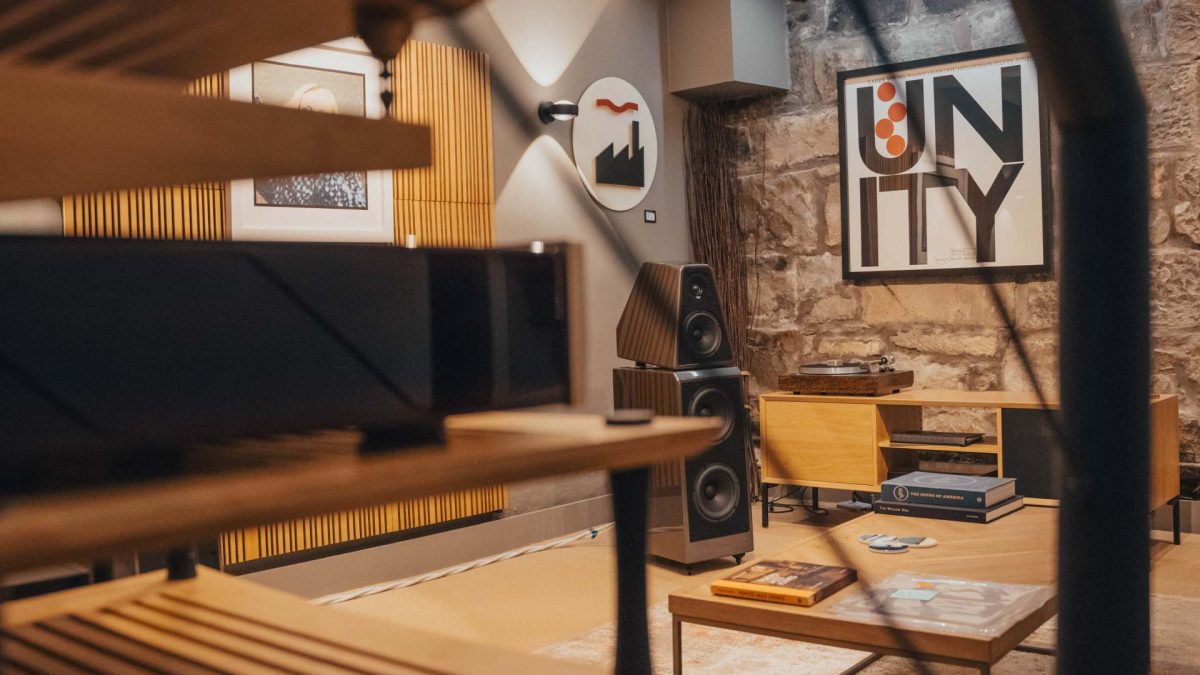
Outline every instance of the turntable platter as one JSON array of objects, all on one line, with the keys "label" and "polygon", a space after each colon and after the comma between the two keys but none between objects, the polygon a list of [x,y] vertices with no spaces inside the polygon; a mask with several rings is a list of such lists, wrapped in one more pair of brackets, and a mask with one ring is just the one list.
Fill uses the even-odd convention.
[{"label": "turntable platter", "polygon": [[865,374],[870,372],[869,365],[859,362],[847,362],[834,360],[824,362],[805,364],[800,366],[799,371],[802,374],[815,375],[844,375]]}]

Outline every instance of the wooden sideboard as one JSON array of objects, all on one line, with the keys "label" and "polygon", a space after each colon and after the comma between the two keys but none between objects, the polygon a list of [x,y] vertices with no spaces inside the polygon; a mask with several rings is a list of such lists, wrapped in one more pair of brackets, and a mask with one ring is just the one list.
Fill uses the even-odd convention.
[{"label": "wooden sideboard", "polygon": [[[887,476],[917,469],[917,451],[958,452],[993,456],[997,475],[1018,478],[1018,490],[1030,503],[1057,504],[1059,457],[1046,411],[1032,392],[970,392],[947,390],[911,390],[878,397],[768,393],[760,396],[760,413],[763,495],[771,485],[787,485],[878,493]],[[1151,510],[1170,503],[1174,506],[1174,531],[1178,540],[1180,479],[1178,401],[1177,395],[1154,395],[1151,400]],[[967,447],[893,443],[892,432],[921,429],[924,407],[958,407],[994,410],[997,435]],[[1057,415],[1058,400],[1051,399],[1044,405]],[[763,501],[763,524],[767,523],[767,500]]]}]

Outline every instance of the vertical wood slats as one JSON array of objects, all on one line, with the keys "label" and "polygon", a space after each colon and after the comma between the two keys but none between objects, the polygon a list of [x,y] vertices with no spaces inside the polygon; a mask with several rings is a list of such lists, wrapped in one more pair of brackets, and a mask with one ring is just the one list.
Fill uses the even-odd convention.
[{"label": "vertical wood slats", "polygon": [[279,523],[225,533],[220,537],[222,565],[232,565],[302,551],[312,550],[343,543],[435,525],[502,510],[507,506],[507,492],[505,486],[492,486],[440,495]]},{"label": "vertical wood slats", "polygon": [[[429,125],[433,134],[431,166],[392,172],[393,185],[395,242],[403,245],[408,234],[415,234],[418,246],[487,247],[494,243],[494,193],[489,59],[485,53],[409,40],[392,65],[394,84],[393,117],[401,121]],[[495,486],[282,523],[228,533],[221,538],[222,564],[231,565],[454,521],[507,508],[507,487]]]},{"label": "vertical wood slats", "polygon": [[492,246],[494,239],[494,188],[492,142],[490,76],[488,54],[409,40],[393,63],[395,90],[394,117],[401,121],[430,126],[433,136],[431,166],[395,171],[393,184],[396,242],[404,243],[408,234],[415,234],[418,246]]},{"label": "vertical wood slats", "polygon": [[[64,196],[63,201],[64,235],[68,237],[187,240],[220,240],[226,238],[226,182],[206,182],[193,184]],[[197,96],[222,99],[228,98],[228,83],[226,74],[220,73],[198,79],[187,86],[187,93]]]},{"label": "vertical wood slats", "polygon": [[[394,116],[404,121],[419,119],[435,128],[432,167],[392,172],[396,241],[402,243],[411,231],[421,246],[491,246],[494,240],[493,170],[489,62],[486,54],[410,40],[394,64],[396,97]],[[443,523],[506,509],[506,487],[496,486],[224,533],[220,538],[221,564],[230,565]],[[218,182],[66,196],[63,201],[64,235],[72,237],[190,240],[227,240],[227,184]],[[199,79],[187,87],[188,94],[216,98],[228,98],[228,80],[224,73]]]}]

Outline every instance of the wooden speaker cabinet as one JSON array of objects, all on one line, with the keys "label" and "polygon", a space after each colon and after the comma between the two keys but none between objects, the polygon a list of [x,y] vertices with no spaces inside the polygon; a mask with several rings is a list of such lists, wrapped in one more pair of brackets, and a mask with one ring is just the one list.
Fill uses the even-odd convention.
[{"label": "wooden speaker cabinet", "polygon": [[653,368],[619,368],[614,370],[614,402],[616,408],[647,408],[663,415],[715,417],[725,422],[720,439],[701,454],[686,460],[654,465],[652,469],[648,549],[650,554],[688,565],[732,555],[737,560],[753,549],[747,445],[746,440],[747,424],[741,373],[736,367],[679,371]]}]

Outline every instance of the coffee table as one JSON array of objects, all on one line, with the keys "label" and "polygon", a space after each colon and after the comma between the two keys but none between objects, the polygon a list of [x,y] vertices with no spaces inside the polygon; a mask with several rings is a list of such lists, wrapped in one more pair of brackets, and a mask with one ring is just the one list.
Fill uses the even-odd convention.
[{"label": "coffee table", "polygon": [[[871,652],[857,667],[862,667],[883,655],[896,655],[977,668],[982,674],[1057,612],[1056,567],[1058,509],[1051,507],[1028,506],[989,524],[951,522],[871,513],[838,526],[769,557],[852,567],[858,570],[859,581],[810,608],[715,596],[707,584],[669,595],[669,609],[673,616],[674,673],[682,673],[682,623],[691,623]],[[834,614],[831,608],[864,584],[874,584],[893,574],[905,571],[1004,583],[1050,585],[1052,592],[1044,603],[999,635],[992,637],[906,627],[893,627]],[[856,538],[865,533],[884,533],[899,536],[927,535],[939,540],[938,546],[889,555],[872,552]]]}]

